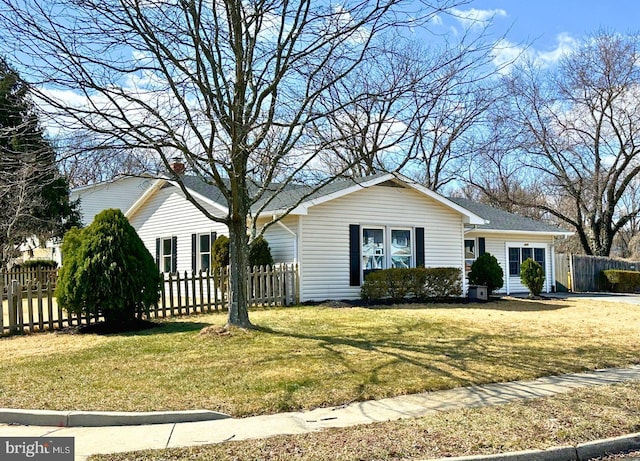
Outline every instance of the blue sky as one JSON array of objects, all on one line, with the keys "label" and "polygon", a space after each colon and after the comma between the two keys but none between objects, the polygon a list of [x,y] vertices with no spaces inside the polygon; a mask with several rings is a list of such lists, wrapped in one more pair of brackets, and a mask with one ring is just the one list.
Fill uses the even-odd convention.
[{"label": "blue sky", "polygon": [[494,25],[499,32],[503,32],[510,28],[507,33],[507,40],[514,43],[531,42],[536,52],[551,53],[568,40],[581,38],[602,28],[623,33],[636,32],[640,30],[640,1],[635,0],[473,0],[459,9],[465,11],[473,9],[488,12],[494,12]]}]

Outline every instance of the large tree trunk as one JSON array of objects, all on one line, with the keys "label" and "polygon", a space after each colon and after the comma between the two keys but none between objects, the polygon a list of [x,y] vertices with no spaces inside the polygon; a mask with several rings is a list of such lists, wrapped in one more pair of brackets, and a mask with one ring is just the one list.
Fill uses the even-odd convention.
[{"label": "large tree trunk", "polygon": [[234,194],[243,195],[233,200],[233,209],[230,215],[229,227],[230,287],[230,300],[227,326],[235,326],[243,328],[252,328],[248,313],[247,284],[248,252],[248,245],[247,222],[248,210],[245,187],[240,183],[240,187],[232,188]]}]

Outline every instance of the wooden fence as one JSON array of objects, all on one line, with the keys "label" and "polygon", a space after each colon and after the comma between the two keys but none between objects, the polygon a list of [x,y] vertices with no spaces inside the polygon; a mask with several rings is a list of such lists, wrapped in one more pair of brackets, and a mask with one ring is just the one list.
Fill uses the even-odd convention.
[{"label": "wooden fence", "polygon": [[556,261],[556,273],[558,278],[559,258],[566,258],[569,264],[567,287],[572,291],[577,292],[592,292],[600,290],[599,281],[599,275],[602,270],[611,269],[634,270],[640,270],[640,262],[634,261],[629,261],[615,258],[581,255],[568,255],[558,254]]},{"label": "wooden fence", "polygon": [[[58,305],[53,295],[58,274],[38,277],[16,272],[2,274],[0,278],[0,299],[2,306],[0,313],[0,335],[58,329],[96,322],[101,319],[91,316],[70,314]],[[148,312],[148,318],[162,318],[199,313],[205,313],[228,309],[229,297],[229,271],[225,268],[216,273],[203,272],[176,274],[168,274],[161,286],[159,303]],[[255,267],[249,271],[247,295],[251,307],[285,306],[297,302],[298,284],[297,265],[280,265],[272,267]]]}]

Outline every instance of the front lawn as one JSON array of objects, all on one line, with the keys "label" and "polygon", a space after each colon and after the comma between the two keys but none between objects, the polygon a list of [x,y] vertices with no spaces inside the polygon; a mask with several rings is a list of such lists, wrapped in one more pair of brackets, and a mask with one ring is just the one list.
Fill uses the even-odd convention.
[{"label": "front lawn", "polygon": [[154,410],[212,409],[238,416],[293,410],[490,382],[529,379],[545,375],[632,364],[640,361],[640,306],[583,300],[561,301],[504,300],[486,304],[468,305],[414,305],[375,309],[315,307],[286,308],[251,312],[251,320],[262,329],[248,332],[234,331],[231,336],[198,335],[204,326],[225,324],[225,314],[179,318],[142,333],[105,336],[60,334],[41,334],[0,339],[0,407],[54,409],[145,411]]}]

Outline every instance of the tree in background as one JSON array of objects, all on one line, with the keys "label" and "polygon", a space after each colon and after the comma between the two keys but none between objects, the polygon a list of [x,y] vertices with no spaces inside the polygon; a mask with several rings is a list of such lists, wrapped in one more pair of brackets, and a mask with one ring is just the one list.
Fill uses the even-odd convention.
[{"label": "tree in background", "polygon": [[96,316],[103,315],[106,323],[118,326],[122,325],[126,326],[158,302],[161,279],[154,259],[124,215],[120,210],[108,209],[99,213],[90,225],[82,229],[71,229],[64,237],[62,248],[65,260],[60,272],[55,294],[60,305],[68,311],[78,314]]},{"label": "tree in background", "polygon": [[494,77],[501,68],[490,63],[493,50],[488,23],[480,27],[476,24],[455,39],[438,44],[419,43],[413,36],[388,39],[376,46],[376,58],[345,78],[333,90],[338,95],[352,95],[355,102],[314,123],[314,131],[334,142],[327,142],[319,155],[324,167],[333,174],[349,177],[361,177],[387,171],[400,171],[432,190],[441,190],[458,179],[461,161],[476,150],[476,131],[485,125],[485,115],[490,106],[499,96]]},{"label": "tree in background", "polygon": [[[318,174],[316,158],[330,140],[317,135],[313,127],[366,96],[333,91],[350,75],[377,58],[376,45],[383,42],[382,36],[405,26],[415,30],[429,26],[434,16],[464,1],[444,0],[423,3],[406,0],[383,0],[376,2],[347,0],[337,5],[319,0],[250,2],[234,0],[171,2],[160,0],[108,0],[97,2],[26,0],[0,0],[0,22],[10,38],[3,46],[7,53],[19,48],[16,57],[30,63],[29,76],[56,122],[71,130],[80,128],[91,132],[96,140],[117,149],[153,152],[192,204],[210,219],[228,226],[230,236],[231,292],[228,325],[250,327],[247,298],[248,230],[276,194],[296,181],[312,182],[318,190],[337,175]],[[184,186],[179,175],[171,173],[170,164],[175,156],[182,157],[193,175],[217,187],[226,200],[228,212],[223,218],[208,211]]]},{"label": "tree in background", "polygon": [[536,62],[525,62],[503,78],[503,85],[509,96],[493,107],[494,121],[497,142],[477,157],[468,179],[490,197],[519,207],[536,209],[575,231],[585,254],[608,256],[617,235],[633,222],[640,215],[640,197],[634,182],[640,172],[640,144],[637,139],[640,128],[640,113],[637,102],[640,97],[640,36],[600,32],[583,41],[579,47],[566,55],[556,67],[550,68]]},{"label": "tree in background", "polygon": [[72,226],[79,224],[79,216],[75,204],[69,202],[67,180],[59,173],[55,160],[55,152],[43,133],[35,106],[31,98],[31,88],[5,60],[0,57],[0,173],[2,177],[0,184],[0,266],[6,266],[10,259],[17,255],[18,246],[34,236],[42,243],[51,238],[60,237]]}]

